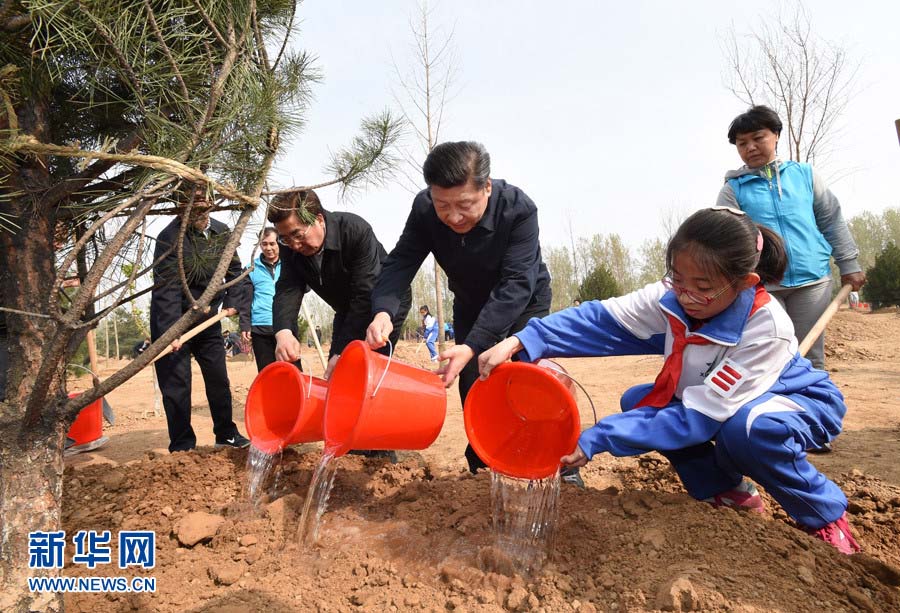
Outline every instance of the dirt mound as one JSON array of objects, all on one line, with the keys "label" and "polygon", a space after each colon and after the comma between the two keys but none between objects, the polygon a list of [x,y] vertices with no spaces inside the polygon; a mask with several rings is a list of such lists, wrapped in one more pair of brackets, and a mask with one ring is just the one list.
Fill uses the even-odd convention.
[{"label": "dirt mound", "polygon": [[834,324],[827,329],[825,353],[828,362],[836,360],[843,362],[852,361],[867,361],[897,358],[896,344],[891,343],[884,344],[884,340],[895,338],[900,324],[895,313],[882,310],[876,313],[843,310],[836,314]]},{"label": "dirt mound", "polygon": [[[489,475],[435,470],[416,454],[406,454],[398,465],[352,456],[341,458],[319,544],[310,550],[295,543],[301,507],[319,453],[288,451],[269,489],[273,497],[254,508],[244,499],[246,452],[233,450],[203,451],[147,458],[123,467],[99,465],[66,470],[63,529],[137,529],[157,531],[157,568],[141,572],[158,578],[155,595],[67,595],[68,611],[256,611],[260,610],[369,611],[420,609],[436,611],[544,610],[607,611],[697,610],[712,611],[772,611],[898,610],[900,491],[858,471],[841,477],[851,502],[854,529],[869,556],[846,557],[783,521],[783,514],[750,515],[710,507],[686,497],[667,463],[655,454],[636,460],[605,457],[583,469],[588,490],[563,486],[557,542],[544,569],[531,578],[508,573],[509,564],[492,546]],[[177,534],[190,521],[203,523],[207,538],[190,547],[180,544]],[[110,574],[69,566],[65,575]],[[200,512],[222,517],[223,522],[209,522]]]}]

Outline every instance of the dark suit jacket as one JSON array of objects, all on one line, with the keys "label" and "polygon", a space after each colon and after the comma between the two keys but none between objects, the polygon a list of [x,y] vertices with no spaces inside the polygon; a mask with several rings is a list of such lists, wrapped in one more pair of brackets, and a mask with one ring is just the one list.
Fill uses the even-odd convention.
[{"label": "dark suit jacket", "polygon": [[395,314],[401,289],[407,286],[430,251],[447,275],[450,290],[454,292],[453,321],[458,333],[457,342],[464,342],[478,354],[506,337],[514,323],[523,313],[548,311],[551,301],[550,276],[541,256],[537,208],[530,198],[520,189],[501,180],[492,180],[492,192],[483,216],[476,226],[464,235],[457,234],[440,220],[435,211],[429,188],[416,195],[402,235],[386,261],[373,294],[373,311]]},{"label": "dark suit jacket", "polygon": [[[386,256],[386,251],[375,236],[370,224],[356,214],[345,212],[329,212],[323,210],[326,232],[323,248],[321,269],[317,264],[315,256],[304,256],[286,247],[281,247],[282,268],[273,303],[273,327],[275,331],[295,328],[304,293],[310,288],[335,310],[330,356],[340,354],[350,341],[365,338],[365,331],[372,319],[371,293]],[[395,330],[400,330],[411,304],[411,293],[408,282],[399,292],[398,308],[393,318]]]},{"label": "dark suit jacket", "polygon": [[[191,227],[186,230],[183,242],[183,261],[190,291],[194,298],[199,297],[207,288],[230,235],[228,227],[218,220],[210,219],[209,237]],[[178,274],[177,254],[174,250],[154,267],[154,283],[159,285],[152,291],[150,317],[151,335],[154,339],[159,337],[179,319],[191,306],[184,294]],[[215,295],[210,305],[210,317],[218,312],[219,308],[236,308],[239,314],[241,330],[250,330],[250,311],[251,285],[246,277],[239,283]],[[158,259],[177,239],[181,221],[177,217],[159,233],[153,259]],[[231,281],[243,272],[240,259],[235,252],[223,280]]]}]

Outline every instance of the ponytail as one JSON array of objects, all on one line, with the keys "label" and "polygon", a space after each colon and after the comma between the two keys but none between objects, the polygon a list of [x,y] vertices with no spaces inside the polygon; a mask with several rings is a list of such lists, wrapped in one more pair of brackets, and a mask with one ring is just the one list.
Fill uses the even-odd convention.
[{"label": "ponytail", "polygon": [[675,255],[680,252],[688,252],[701,268],[731,280],[740,279],[752,272],[757,272],[762,283],[779,283],[783,277],[787,263],[787,256],[783,241],[780,236],[770,229],[755,223],[744,211],[725,207],[712,207],[695,212],[683,222],[669,242],[666,254],[667,269],[672,270]]},{"label": "ponytail", "polygon": [[787,266],[787,255],[783,240],[776,232],[760,224],[756,224],[763,238],[759,261],[755,270],[763,284],[776,284],[781,282]]}]

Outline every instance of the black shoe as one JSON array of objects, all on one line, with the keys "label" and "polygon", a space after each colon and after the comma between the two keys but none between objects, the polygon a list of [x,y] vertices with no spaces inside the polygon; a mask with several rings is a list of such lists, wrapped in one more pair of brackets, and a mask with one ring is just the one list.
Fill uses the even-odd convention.
[{"label": "black shoe", "polygon": [[577,487],[581,489],[587,489],[578,469],[573,470],[566,470],[562,471],[560,477],[563,482]]},{"label": "black shoe", "polygon": [[237,433],[229,438],[216,441],[215,448],[233,447],[241,449],[249,447],[251,441],[238,433]]}]

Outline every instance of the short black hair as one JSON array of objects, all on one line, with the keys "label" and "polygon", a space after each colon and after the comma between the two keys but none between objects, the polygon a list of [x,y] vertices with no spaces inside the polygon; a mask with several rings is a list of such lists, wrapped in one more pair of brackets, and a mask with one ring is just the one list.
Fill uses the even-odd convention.
[{"label": "short black hair", "polygon": [[777,135],[780,135],[783,125],[777,113],[769,107],[764,105],[756,105],[736,117],[731,123],[728,130],[728,139],[731,144],[735,144],[737,135],[754,132],[767,128]]},{"label": "short black hair", "polygon": [[490,156],[482,144],[474,141],[444,142],[436,146],[428,155],[423,165],[423,175],[427,185],[448,188],[464,185],[471,179],[476,187],[480,189],[485,187],[490,177]]},{"label": "short black hair", "polygon": [[302,223],[310,223],[307,219],[314,218],[323,213],[319,196],[312,190],[301,189],[280,193],[274,197],[270,205],[267,217],[269,222],[278,223],[288,218],[291,214],[295,214]]}]

